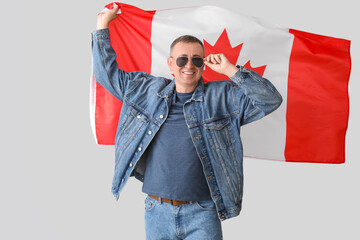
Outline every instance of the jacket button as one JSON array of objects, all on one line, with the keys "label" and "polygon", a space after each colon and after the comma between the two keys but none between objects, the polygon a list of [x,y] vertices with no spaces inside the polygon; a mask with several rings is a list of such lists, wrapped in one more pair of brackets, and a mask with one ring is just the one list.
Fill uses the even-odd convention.
[{"label": "jacket button", "polygon": [[141,115],[140,113],[138,116],[137,114],[137,118],[140,119]]},{"label": "jacket button", "polygon": [[124,178],[123,178],[121,182],[124,182]]},{"label": "jacket button", "polygon": [[131,163],[128,165],[131,167],[134,165]]},{"label": "jacket button", "polygon": [[164,116],[162,115],[160,115],[160,119],[164,118]]},{"label": "jacket button", "polygon": [[138,151],[141,151],[143,149],[140,147],[139,146]]},{"label": "jacket button", "polygon": [[148,134],[151,135],[153,133],[150,131],[148,131]]}]

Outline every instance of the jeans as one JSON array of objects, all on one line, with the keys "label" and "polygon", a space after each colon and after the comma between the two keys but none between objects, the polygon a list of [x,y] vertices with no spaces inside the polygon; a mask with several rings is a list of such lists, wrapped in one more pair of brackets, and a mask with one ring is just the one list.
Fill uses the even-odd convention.
[{"label": "jeans", "polygon": [[176,206],[164,202],[158,201],[147,196],[145,200],[145,222],[146,240],[177,240],[181,239],[188,240],[221,240],[223,239],[222,235],[221,222],[218,217],[215,204],[212,200],[206,201],[193,201],[189,203]]}]

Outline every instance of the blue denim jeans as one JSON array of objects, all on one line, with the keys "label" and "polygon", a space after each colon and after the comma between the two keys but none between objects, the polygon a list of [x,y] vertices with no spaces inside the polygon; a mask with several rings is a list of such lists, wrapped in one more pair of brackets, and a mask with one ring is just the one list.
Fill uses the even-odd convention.
[{"label": "blue denim jeans", "polygon": [[164,202],[158,201],[147,196],[145,200],[145,222],[146,240],[177,240],[181,239],[188,240],[223,240],[222,235],[221,222],[218,217],[215,204],[212,200],[206,201],[194,201],[189,203],[176,206]]}]

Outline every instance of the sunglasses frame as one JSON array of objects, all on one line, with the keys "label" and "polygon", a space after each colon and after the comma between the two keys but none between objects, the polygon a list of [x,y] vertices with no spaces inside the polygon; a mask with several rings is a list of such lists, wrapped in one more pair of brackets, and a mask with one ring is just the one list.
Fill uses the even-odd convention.
[{"label": "sunglasses frame", "polygon": [[[185,56],[181,56],[177,57],[175,61],[177,66],[179,67],[183,67],[188,63],[189,59],[189,57]],[[192,57],[191,60],[192,63],[195,67],[200,68],[204,66],[204,62],[203,58],[199,57]],[[194,59],[200,59],[202,60],[202,64],[201,66],[197,66],[197,65],[198,64],[194,63]],[[178,63],[178,59],[186,59],[186,61],[183,65],[179,65]],[[171,58],[173,58],[172,55]]]}]

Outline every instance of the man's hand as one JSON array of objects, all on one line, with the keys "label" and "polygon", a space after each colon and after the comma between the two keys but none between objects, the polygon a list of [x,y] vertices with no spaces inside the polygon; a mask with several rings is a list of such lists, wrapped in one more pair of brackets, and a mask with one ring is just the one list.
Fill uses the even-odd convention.
[{"label": "man's hand", "polygon": [[218,73],[223,74],[229,77],[232,77],[238,70],[238,68],[229,62],[229,61],[225,56],[224,54],[209,54],[208,56],[204,58],[204,63],[213,70]]},{"label": "man's hand", "polygon": [[113,9],[109,10],[110,11],[100,13],[98,14],[97,23],[97,30],[108,28],[110,22],[118,17],[118,12],[119,8],[117,4],[113,3]]}]

